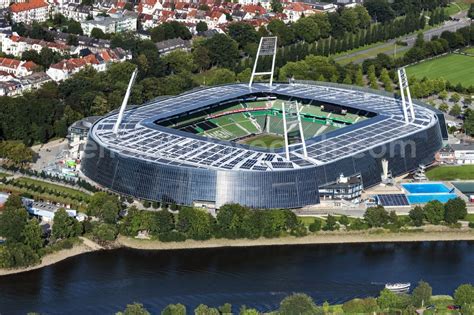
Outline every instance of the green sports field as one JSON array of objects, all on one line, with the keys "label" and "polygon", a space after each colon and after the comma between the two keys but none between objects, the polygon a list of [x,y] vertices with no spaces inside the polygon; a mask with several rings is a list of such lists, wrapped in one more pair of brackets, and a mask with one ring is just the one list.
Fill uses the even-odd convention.
[{"label": "green sports field", "polygon": [[272,149],[280,148],[284,146],[284,137],[272,134],[261,134],[256,136],[255,136],[241,141],[241,143],[249,145],[249,146],[267,148],[274,148]]},{"label": "green sports field", "polygon": [[474,56],[468,56],[456,54],[452,54],[442,57],[422,62],[416,65],[408,67],[407,70],[409,76],[413,76],[419,79],[426,77],[430,79],[437,79],[442,78],[454,84],[460,83],[464,86],[469,86],[474,85]]},{"label": "green sports field", "polygon": [[426,176],[431,180],[474,180],[474,165],[461,165],[457,166],[441,166],[433,168],[426,172]]}]

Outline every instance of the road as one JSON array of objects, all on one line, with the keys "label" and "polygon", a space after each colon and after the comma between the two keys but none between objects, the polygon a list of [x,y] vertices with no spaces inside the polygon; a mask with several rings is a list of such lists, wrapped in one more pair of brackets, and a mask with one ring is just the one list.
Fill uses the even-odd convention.
[{"label": "road", "polygon": [[[360,59],[353,60],[353,63],[362,63],[365,59],[370,58],[366,56],[371,54],[371,52],[392,46],[397,40],[401,40],[407,43],[407,46],[401,46],[397,48],[398,52],[403,51],[413,47],[417,37],[417,34],[412,34],[405,37],[390,40],[383,44],[372,47],[352,53],[335,58],[336,61],[340,61],[344,59],[360,56]],[[430,40],[434,36],[438,36],[445,31],[455,31],[462,27],[469,26],[472,21],[466,17],[466,12],[460,12],[455,17],[459,21],[447,21],[442,25],[438,27],[424,31],[424,36],[425,40]]]}]

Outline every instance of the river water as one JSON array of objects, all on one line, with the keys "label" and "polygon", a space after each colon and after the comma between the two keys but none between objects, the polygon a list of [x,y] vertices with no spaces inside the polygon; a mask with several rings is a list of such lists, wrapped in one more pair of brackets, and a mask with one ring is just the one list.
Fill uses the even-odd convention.
[{"label": "river water", "polygon": [[112,314],[135,301],[143,303],[154,315],[169,303],[181,303],[188,306],[188,311],[201,303],[216,306],[229,302],[235,306],[246,305],[263,311],[277,308],[281,299],[292,292],[304,292],[310,295],[320,304],[326,300],[332,303],[342,302],[355,297],[375,296],[386,282],[408,282],[415,283],[422,279],[430,283],[435,294],[451,294],[458,285],[468,282],[474,283],[474,242],[429,242],[423,243],[406,243],[339,245],[317,245],[160,251],[145,251],[122,249],[84,254],[42,269],[15,275],[0,277],[0,314],[25,314],[32,311],[50,314]]}]

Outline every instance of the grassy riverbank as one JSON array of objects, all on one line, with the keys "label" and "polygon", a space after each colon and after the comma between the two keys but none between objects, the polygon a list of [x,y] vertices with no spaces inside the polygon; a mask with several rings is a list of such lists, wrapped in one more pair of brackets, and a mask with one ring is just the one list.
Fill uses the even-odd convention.
[{"label": "grassy riverbank", "polygon": [[242,239],[231,240],[229,239],[212,239],[204,241],[187,240],[183,242],[161,242],[157,240],[148,240],[119,236],[117,242],[120,246],[137,249],[150,250],[194,249],[205,248],[234,247],[267,246],[296,245],[323,244],[340,244],[363,243],[409,242],[440,241],[474,241],[474,230],[445,229],[440,227],[440,230],[434,230],[424,231],[418,230],[411,232],[405,232],[395,233],[384,230],[374,230],[358,232],[345,232],[341,231],[333,232],[323,232],[302,237],[295,237],[291,236],[276,238]]}]

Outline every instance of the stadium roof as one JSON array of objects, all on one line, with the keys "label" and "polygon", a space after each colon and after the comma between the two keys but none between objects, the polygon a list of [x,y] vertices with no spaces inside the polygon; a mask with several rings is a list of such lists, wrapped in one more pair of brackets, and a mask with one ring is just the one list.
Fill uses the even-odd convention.
[{"label": "stadium roof", "polygon": [[[371,91],[358,88],[327,84],[312,84],[311,83],[277,84],[271,88],[263,84],[255,84],[250,88],[244,84],[225,85],[196,90],[174,97],[157,99],[142,106],[130,109],[125,113],[118,136],[113,134],[112,129],[117,117],[116,112],[98,121],[91,130],[91,137],[100,144],[122,155],[152,162],[172,165],[221,170],[274,171],[316,166],[332,162],[402,138],[428,128],[437,122],[435,111],[420,105],[415,105],[416,119],[412,124],[405,124],[400,100]],[[272,151],[250,147],[237,143],[208,138],[178,130],[157,125],[156,120],[180,114],[186,114],[202,110],[213,105],[240,99],[257,93],[298,98],[316,102],[324,102],[375,113],[375,117],[335,131],[307,140],[308,159],[303,159],[302,147],[297,144],[290,146],[290,160],[287,160],[283,149]]]}]

